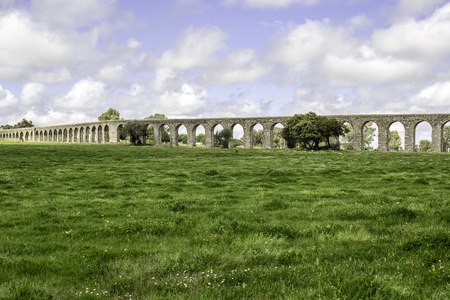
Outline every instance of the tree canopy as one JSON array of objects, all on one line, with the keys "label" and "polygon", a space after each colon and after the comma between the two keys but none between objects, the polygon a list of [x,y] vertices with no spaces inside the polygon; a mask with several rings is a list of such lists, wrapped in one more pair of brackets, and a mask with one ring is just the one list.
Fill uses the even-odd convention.
[{"label": "tree canopy", "polygon": [[401,139],[399,134],[398,131],[394,130],[395,131],[390,131],[389,148],[389,149],[393,151],[397,151],[401,150]]},{"label": "tree canopy", "polygon": [[14,128],[22,128],[33,127],[35,126],[30,119],[29,121],[24,118],[23,117],[22,121],[18,122],[15,126],[14,124]]},{"label": "tree canopy", "polygon": [[419,143],[419,152],[427,152],[431,150],[431,142],[428,140],[421,140]]},{"label": "tree canopy", "polygon": [[320,142],[325,142],[330,148],[330,136],[338,137],[346,132],[342,122],[322,116],[318,116],[315,112],[310,112],[306,114],[297,114],[287,120],[287,123],[285,127],[282,131],[282,136],[287,142],[289,148],[292,148],[297,143],[308,149],[318,148]]},{"label": "tree canopy", "polygon": [[229,147],[229,143],[232,138],[233,133],[231,129],[229,128],[224,128],[224,129],[214,134],[214,142],[215,146],[220,146],[223,148],[227,148]]},{"label": "tree canopy", "polygon": [[443,131],[443,150],[446,152],[450,151],[450,125],[446,126],[444,126]]},{"label": "tree canopy", "polygon": [[[121,120],[119,111],[116,110],[112,108],[109,108],[106,112],[102,113],[98,118],[98,121],[118,120]],[[123,118],[122,119],[123,121]]]},{"label": "tree canopy", "polygon": [[[163,128],[161,131],[161,142],[170,142],[170,138],[169,129],[168,127],[163,127]],[[144,118],[147,120],[158,120],[167,119],[167,117],[163,114],[156,113],[153,115],[148,116],[150,117]],[[153,141],[154,139],[154,129],[152,125],[149,125],[147,128],[147,135],[149,139],[149,140]]]},{"label": "tree canopy", "polygon": [[145,123],[134,121],[128,121],[124,126],[121,131],[121,135],[126,136],[124,137],[129,137],[130,139],[131,144],[135,145],[137,144],[141,144],[140,138],[145,139],[147,136],[147,127]]}]

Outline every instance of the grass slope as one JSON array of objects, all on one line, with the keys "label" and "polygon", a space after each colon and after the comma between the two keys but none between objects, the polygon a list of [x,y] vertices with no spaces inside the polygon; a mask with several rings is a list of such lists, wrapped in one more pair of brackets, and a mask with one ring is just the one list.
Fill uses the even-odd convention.
[{"label": "grass slope", "polygon": [[449,229],[450,155],[441,153],[321,152],[310,153],[284,150],[240,150],[135,147],[120,145],[96,145],[16,143],[0,142],[0,299],[303,299],[450,299],[450,277],[449,262],[450,244]]}]

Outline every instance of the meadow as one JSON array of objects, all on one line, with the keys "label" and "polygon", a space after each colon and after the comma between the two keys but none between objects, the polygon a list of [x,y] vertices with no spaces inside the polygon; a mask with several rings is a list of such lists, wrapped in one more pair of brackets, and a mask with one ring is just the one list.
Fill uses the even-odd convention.
[{"label": "meadow", "polygon": [[178,148],[117,145],[15,143],[0,141],[0,299],[450,299],[450,155],[446,153],[423,153],[348,151],[324,151],[308,152],[291,150]]}]

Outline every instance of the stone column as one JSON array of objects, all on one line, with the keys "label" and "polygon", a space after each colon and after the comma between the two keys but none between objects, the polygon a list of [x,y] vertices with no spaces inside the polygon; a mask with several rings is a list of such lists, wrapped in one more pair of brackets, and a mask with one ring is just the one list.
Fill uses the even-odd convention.
[{"label": "stone column", "polygon": [[178,145],[178,131],[176,127],[176,125],[172,124],[169,125],[170,135],[170,146],[173,147],[179,146]]},{"label": "stone column", "polygon": [[190,147],[195,147],[196,145],[196,128],[193,126],[195,125],[185,125],[187,130],[187,146]]},{"label": "stone column", "polygon": [[415,150],[415,129],[417,124],[416,124],[412,122],[406,122],[404,123],[405,133],[405,151],[408,152],[414,152]]},{"label": "stone column", "polygon": [[161,143],[161,135],[162,125],[160,124],[152,124],[153,129],[154,141],[154,145],[160,145]]},{"label": "stone column", "polygon": [[432,143],[431,148],[433,152],[443,152],[443,125],[442,125],[438,123],[433,123],[432,125],[431,123],[432,129]]},{"label": "stone column", "polygon": [[273,147],[273,127],[269,127],[271,126],[268,124],[262,124],[263,128],[264,136],[264,143],[263,148],[270,149],[274,148]]},{"label": "stone column", "polygon": [[253,148],[252,139],[253,139],[252,128],[246,124],[243,125],[244,132],[243,136],[244,148],[249,149]]},{"label": "stone column", "polygon": [[381,151],[389,151],[389,137],[390,139],[389,127],[388,123],[383,123],[379,122],[378,127],[378,150]]},{"label": "stone column", "polygon": [[213,128],[211,125],[207,124],[204,125],[205,131],[205,144],[206,148],[210,148],[214,147],[214,141]]},{"label": "stone column", "polygon": [[356,150],[362,150],[364,149],[363,134],[363,124],[361,123],[355,123],[353,126],[354,135],[353,138],[353,149]]}]

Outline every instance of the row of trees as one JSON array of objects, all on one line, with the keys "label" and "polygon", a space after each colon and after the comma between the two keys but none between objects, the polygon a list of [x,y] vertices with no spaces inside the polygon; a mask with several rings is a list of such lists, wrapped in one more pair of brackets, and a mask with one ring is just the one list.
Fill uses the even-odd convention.
[{"label": "row of trees", "polygon": [[1,125],[0,128],[7,129],[22,128],[33,127],[35,126],[32,122],[31,120],[27,120],[24,118],[19,122],[13,126],[14,125],[5,124],[7,125]]}]

